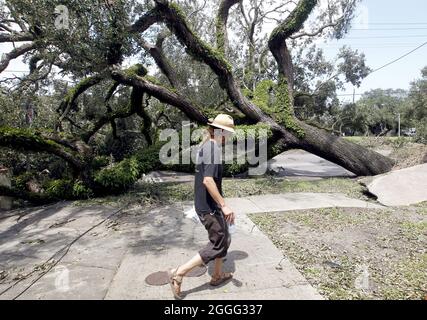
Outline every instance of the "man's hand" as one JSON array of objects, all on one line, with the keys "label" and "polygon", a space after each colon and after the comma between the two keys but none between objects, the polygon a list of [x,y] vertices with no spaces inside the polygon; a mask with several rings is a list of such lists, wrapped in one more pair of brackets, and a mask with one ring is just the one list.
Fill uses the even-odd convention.
[{"label": "man's hand", "polygon": [[225,217],[225,220],[231,224],[233,224],[234,223],[235,215],[233,211],[229,207],[225,206],[224,205],[221,209]]},{"label": "man's hand", "polygon": [[223,198],[219,191],[215,182],[213,178],[211,177],[204,177],[203,182],[204,185],[208,191],[211,196],[220,208],[224,215],[227,222],[231,224],[234,223],[235,216],[233,210],[226,206]]}]

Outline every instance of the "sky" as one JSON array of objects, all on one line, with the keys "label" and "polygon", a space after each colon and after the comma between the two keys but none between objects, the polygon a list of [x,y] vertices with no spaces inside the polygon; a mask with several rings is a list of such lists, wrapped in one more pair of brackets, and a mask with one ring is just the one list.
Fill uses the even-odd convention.
[{"label": "sky", "polygon": [[[330,42],[321,46],[324,50],[327,57],[332,59],[337,55],[339,48],[346,44],[365,53],[367,64],[373,69],[380,67],[398,58],[419,46],[427,41],[427,0],[363,0],[359,6],[351,31],[342,40]],[[346,86],[346,90],[339,92],[341,101],[351,101],[353,92],[355,90],[357,100],[363,92],[378,88],[386,89],[391,88],[396,88],[408,89],[411,82],[419,78],[421,69],[427,65],[427,44],[425,46],[399,61],[371,75],[364,79],[360,88],[355,88],[351,85]],[[28,67],[19,58],[12,61],[2,76],[11,76],[15,71],[28,70]],[[10,50],[12,45],[0,44],[0,54]],[[19,71],[16,75],[23,75]]]},{"label": "sky", "polygon": [[[351,31],[342,40],[331,42],[328,46],[323,45],[326,57],[333,58],[338,53],[338,49],[344,44],[348,44],[354,49],[359,49],[366,54],[367,65],[373,69],[380,67],[396,59],[427,42],[427,0],[363,0],[360,6]],[[421,69],[427,65],[427,44],[425,46],[399,61],[371,75],[364,79],[360,88],[355,87],[356,99],[360,98],[359,94],[377,88],[387,89],[392,88],[408,89],[411,82],[421,77]],[[353,95],[353,86],[349,84],[341,94]],[[340,96],[341,101],[350,101],[353,96]]]}]

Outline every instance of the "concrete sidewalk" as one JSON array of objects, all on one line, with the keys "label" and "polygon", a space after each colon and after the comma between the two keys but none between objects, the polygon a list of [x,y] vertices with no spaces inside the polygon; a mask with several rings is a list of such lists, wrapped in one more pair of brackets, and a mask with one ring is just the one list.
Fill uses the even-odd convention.
[{"label": "concrete sidewalk", "polygon": [[[189,299],[323,299],[318,293],[272,243],[269,238],[260,231],[247,216],[248,213],[272,212],[327,207],[354,207],[371,208],[382,207],[359,200],[351,199],[341,194],[296,193],[292,194],[266,195],[241,198],[229,198],[225,201],[237,212],[237,231],[232,237],[230,252],[224,266],[227,271],[235,272],[233,281],[219,288],[210,287],[207,283],[210,279],[208,273],[199,278],[185,278],[183,285],[183,293]],[[119,269],[106,296],[107,299],[171,299],[171,291],[169,286],[155,287],[145,284],[144,280],[150,273],[175,267],[193,256],[207,241],[206,231],[202,225],[183,218],[183,212],[193,204],[183,202],[181,210],[158,211],[151,222],[141,229],[141,243],[137,244],[128,252]],[[136,278],[130,278],[128,274],[134,274]],[[146,250],[148,243],[151,250]],[[207,272],[211,274],[211,266]]]},{"label": "concrete sidewalk", "polygon": [[[234,277],[232,281],[220,287],[213,287],[208,284],[213,263],[209,264],[208,273],[200,277],[184,279],[182,290],[187,299],[262,299],[323,299],[317,292],[272,243],[247,217],[244,213],[240,212],[238,218],[237,232],[232,236],[232,244],[224,266],[225,270],[234,272]],[[155,271],[166,270],[183,263],[207,243],[207,233],[202,225],[185,218],[183,214],[183,209],[190,207],[192,203],[184,203],[181,210],[158,211],[151,221],[140,229],[141,240],[133,245],[126,255],[106,295],[106,299],[172,299],[172,294],[169,285],[161,286],[149,286],[143,281],[147,276]]]},{"label": "concrete sidewalk", "polygon": [[241,198],[231,198],[227,199],[227,203],[235,210],[248,214],[249,213],[282,212],[296,210],[337,207],[346,207],[374,209],[383,207],[380,205],[356,199],[350,198],[343,194],[337,193],[287,193],[285,194],[277,194],[252,196]]},{"label": "concrete sidewalk", "polygon": [[[144,280],[149,274],[177,266],[195,254],[208,241],[204,227],[184,217],[184,210],[193,204],[182,203],[148,209],[137,206],[113,215],[118,208],[102,206],[74,206],[69,202],[61,202],[54,205],[30,209],[15,216],[13,212],[0,218],[0,294],[0,299],[102,299],[172,299],[169,286],[156,287],[147,285]],[[232,282],[218,288],[209,287],[209,274],[196,278],[186,278],[182,287],[188,299],[318,299],[322,298],[264,234],[247,218],[246,213],[283,211],[319,207],[344,206],[376,207],[363,201],[351,199],[339,194],[305,194],[268,195],[226,200],[238,214],[237,227],[225,266],[228,271],[235,271],[235,277]],[[49,271],[50,266],[58,262],[54,268]]]}]

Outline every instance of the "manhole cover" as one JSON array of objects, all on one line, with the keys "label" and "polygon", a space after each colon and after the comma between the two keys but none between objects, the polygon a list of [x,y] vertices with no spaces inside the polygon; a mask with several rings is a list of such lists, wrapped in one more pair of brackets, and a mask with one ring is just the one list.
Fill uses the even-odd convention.
[{"label": "manhole cover", "polygon": [[199,266],[194,268],[189,272],[187,273],[186,277],[199,277],[206,273],[207,269],[205,266]]},{"label": "manhole cover", "polygon": [[160,271],[153,273],[146,277],[145,282],[150,285],[156,286],[160,286],[164,285],[168,283],[168,276],[167,272],[163,271]]},{"label": "manhole cover", "polygon": [[[169,280],[168,279],[168,273],[165,271],[158,271],[147,276],[145,280],[146,283],[150,285],[156,286],[160,286],[168,284]],[[199,266],[201,267],[196,267],[193,269],[188,273],[187,273],[186,277],[199,277],[206,273],[208,269],[204,266]]]}]

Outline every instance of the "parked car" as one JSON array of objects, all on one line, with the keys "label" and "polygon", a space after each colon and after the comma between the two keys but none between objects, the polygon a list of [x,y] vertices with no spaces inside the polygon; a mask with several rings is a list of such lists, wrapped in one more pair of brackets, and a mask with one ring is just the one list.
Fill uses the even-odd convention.
[{"label": "parked car", "polygon": [[402,135],[412,137],[416,135],[416,128],[408,128],[410,129],[402,130]]}]

